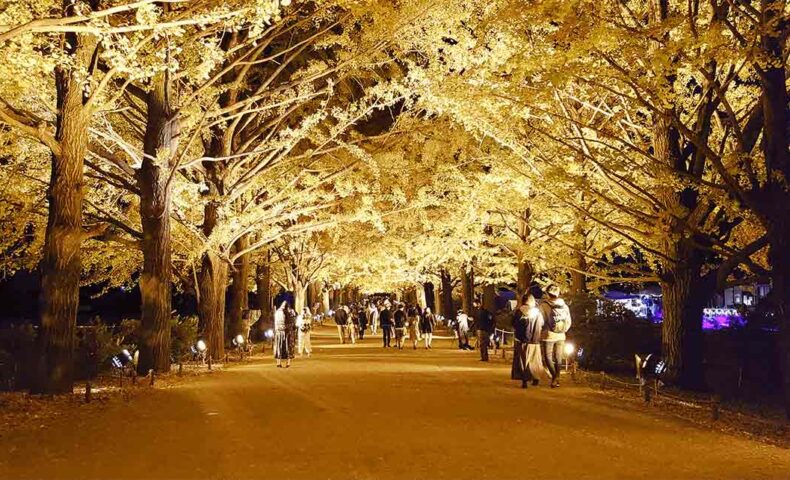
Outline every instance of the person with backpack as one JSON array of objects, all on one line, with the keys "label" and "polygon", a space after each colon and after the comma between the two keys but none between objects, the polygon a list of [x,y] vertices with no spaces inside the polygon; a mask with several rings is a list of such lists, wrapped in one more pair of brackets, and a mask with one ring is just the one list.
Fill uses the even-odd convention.
[{"label": "person with backpack", "polygon": [[337,326],[339,338],[342,344],[346,344],[346,332],[348,320],[348,313],[343,306],[337,306],[334,316],[334,319]]},{"label": "person with backpack", "polygon": [[544,327],[542,332],[543,360],[552,377],[551,387],[555,388],[561,386],[559,381],[564,351],[564,345],[567,333],[571,327],[572,321],[569,308],[565,302],[560,296],[560,290],[558,286],[553,284],[546,288],[547,299],[541,302],[539,307],[545,321]]}]

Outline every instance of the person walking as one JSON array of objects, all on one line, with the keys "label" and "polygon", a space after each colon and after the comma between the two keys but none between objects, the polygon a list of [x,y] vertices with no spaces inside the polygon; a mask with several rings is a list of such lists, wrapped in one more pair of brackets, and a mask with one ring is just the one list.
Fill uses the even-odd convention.
[{"label": "person walking", "polygon": [[313,318],[309,308],[305,306],[302,313],[298,316],[296,325],[298,330],[298,346],[297,348],[298,354],[301,358],[306,353],[308,357],[311,357],[312,350],[311,339],[311,334]]},{"label": "person walking", "polygon": [[409,334],[409,339],[411,342],[414,350],[416,350],[418,342],[419,320],[420,316],[417,307],[410,305],[406,311],[407,315],[407,322]]},{"label": "person walking", "polygon": [[478,309],[478,316],[476,324],[476,331],[478,343],[480,351],[481,361],[488,362],[489,360],[489,349],[490,337],[493,333],[495,325],[492,313],[478,303],[476,301],[475,305]]},{"label": "person walking", "polygon": [[358,335],[356,310],[355,305],[352,304],[351,306],[347,306],[347,305],[343,307],[346,311],[348,318],[347,327],[346,331],[348,338],[352,344],[355,344]]},{"label": "person walking", "polygon": [[369,305],[368,312],[368,317],[371,329],[371,334],[375,335],[377,333],[380,313],[375,303],[371,301]]},{"label": "person walking", "polygon": [[464,350],[474,350],[469,344],[469,317],[463,310],[459,310],[456,319],[456,327],[458,339],[458,348]]},{"label": "person walking", "polygon": [[334,319],[337,326],[339,338],[342,344],[346,344],[346,332],[348,320],[348,314],[343,306],[337,306],[335,313]]},{"label": "person walking", "polygon": [[295,310],[288,305],[286,309],[286,316],[285,320],[286,326],[286,335],[288,343],[288,347],[289,359],[294,359],[296,351],[297,329],[296,323],[297,319],[297,314]]},{"label": "person walking", "polygon": [[544,319],[544,324],[541,335],[543,348],[543,360],[551,375],[551,387],[556,388],[560,386],[560,376],[567,330],[571,329],[572,321],[570,311],[568,306],[560,296],[560,288],[556,285],[551,285],[546,289],[547,299],[541,302],[539,307]]},{"label": "person walking", "polygon": [[392,331],[393,324],[392,323],[392,314],[389,309],[388,305],[383,305],[380,314],[380,324],[382,332],[383,342],[383,347],[388,349],[391,345]]},{"label": "person walking", "polygon": [[432,334],[435,328],[436,324],[436,318],[432,311],[427,306],[423,314],[420,318],[420,330],[422,334],[424,342],[425,349],[431,349],[432,338]]},{"label": "person walking", "polygon": [[522,298],[521,305],[515,313],[514,326],[515,341],[514,346],[514,357],[511,377],[522,381],[522,388],[526,388],[530,380],[534,386],[538,385],[540,378],[546,376],[546,370],[543,362],[540,343],[544,321],[542,313],[536,304],[535,298],[530,294],[525,294]]},{"label": "person walking", "polygon": [[359,334],[359,339],[363,340],[368,325],[367,310],[364,306],[360,306],[357,310],[357,326]]},{"label": "person walking", "polygon": [[404,338],[406,321],[406,316],[403,305],[399,304],[393,315],[394,321],[395,339],[397,348],[402,349],[403,347]]},{"label": "person walking", "polygon": [[274,341],[274,357],[276,360],[276,366],[281,369],[282,365],[282,360],[286,360],[286,368],[290,367],[291,358],[289,350],[289,345],[287,335],[287,324],[286,320],[287,314],[287,302],[283,302],[275,312],[274,319],[274,328],[275,332]]}]

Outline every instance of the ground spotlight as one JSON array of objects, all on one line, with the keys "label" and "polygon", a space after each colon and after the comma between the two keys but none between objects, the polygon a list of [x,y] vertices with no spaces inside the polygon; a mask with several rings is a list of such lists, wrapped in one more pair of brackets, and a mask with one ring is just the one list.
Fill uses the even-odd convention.
[{"label": "ground spotlight", "polygon": [[570,342],[566,342],[564,346],[564,353],[566,357],[568,357],[572,356],[575,351],[575,346],[574,344]]},{"label": "ground spotlight", "polygon": [[637,370],[637,377],[642,379],[655,378],[653,379],[663,380],[667,372],[667,366],[665,360],[658,355],[654,354],[648,354],[645,356],[635,355]]},{"label": "ground spotlight", "polygon": [[133,363],[133,357],[131,353],[127,349],[123,349],[120,353],[112,357],[111,361],[113,366],[118,369],[122,369]]},{"label": "ground spotlight", "polygon": [[272,339],[274,336],[274,332],[271,328],[267,330],[266,329],[265,336],[268,339]]},{"label": "ground spotlight", "polygon": [[233,338],[232,342],[233,346],[237,347],[241,347],[244,345],[245,341],[243,335],[239,334]]}]

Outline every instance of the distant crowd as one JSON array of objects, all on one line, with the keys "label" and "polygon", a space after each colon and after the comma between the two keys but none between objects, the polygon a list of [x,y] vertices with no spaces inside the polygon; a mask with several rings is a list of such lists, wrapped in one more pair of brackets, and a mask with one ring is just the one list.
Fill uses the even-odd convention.
[{"label": "distant crowd", "polygon": [[[402,350],[405,344],[415,350],[420,347],[431,350],[434,331],[442,324],[452,332],[460,350],[475,350],[469,342],[473,326],[476,334],[476,346],[480,353],[480,360],[487,363],[492,341],[499,341],[495,335],[496,324],[493,313],[476,301],[473,306],[473,312],[458,311],[454,318],[447,319],[436,315],[430,309],[414,304],[393,301],[386,297],[345,305],[338,305],[329,315],[336,325],[339,342],[354,344],[364,339],[368,332],[374,335],[381,331],[382,347]],[[520,299],[519,306],[513,313],[512,320],[514,350],[511,378],[520,381],[524,389],[530,384],[537,386],[542,378],[549,380],[551,388],[558,387],[563,358],[566,335],[572,324],[570,310],[560,295],[560,290],[555,284],[545,290],[544,298],[539,303],[532,294],[526,294]],[[274,356],[278,367],[289,367],[295,355],[310,357],[312,353],[311,331],[316,320],[323,321],[323,314],[315,317],[307,306],[298,314],[284,300],[274,314]]]}]

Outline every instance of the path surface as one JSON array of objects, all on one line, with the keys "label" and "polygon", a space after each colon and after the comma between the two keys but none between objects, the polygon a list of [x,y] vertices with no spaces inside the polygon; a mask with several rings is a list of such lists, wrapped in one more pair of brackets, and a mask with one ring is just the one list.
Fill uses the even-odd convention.
[{"label": "path surface", "polygon": [[680,421],[623,408],[587,388],[565,385],[556,391],[543,387],[524,391],[508,379],[509,369],[503,363],[481,364],[474,353],[450,350],[448,340],[438,341],[436,350],[382,351],[376,338],[357,346],[331,344],[328,329],[312,359],[296,360],[291,369],[277,369],[271,364],[248,364],[174,388],[152,392],[124,405],[113,405],[92,418],[78,413],[44,430],[0,439],[0,478],[57,478],[356,479],[646,478],[790,479],[790,451],[700,429]]}]

